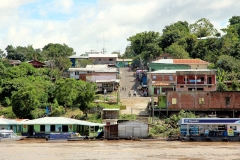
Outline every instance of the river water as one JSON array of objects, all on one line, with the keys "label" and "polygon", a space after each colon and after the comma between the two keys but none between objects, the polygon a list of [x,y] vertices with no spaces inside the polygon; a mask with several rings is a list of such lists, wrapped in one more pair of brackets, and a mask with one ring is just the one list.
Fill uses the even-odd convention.
[{"label": "river water", "polygon": [[20,141],[4,142],[0,142],[0,160],[74,160],[85,159],[92,160],[96,159],[111,160],[124,160],[122,159],[131,160],[150,160],[154,159],[169,160],[208,160],[212,159],[225,160],[240,160],[240,143],[236,142],[189,142],[167,141],[133,141],[129,140],[107,141],[77,141],[73,142],[63,141],[48,141],[41,139],[36,140],[30,139]]}]

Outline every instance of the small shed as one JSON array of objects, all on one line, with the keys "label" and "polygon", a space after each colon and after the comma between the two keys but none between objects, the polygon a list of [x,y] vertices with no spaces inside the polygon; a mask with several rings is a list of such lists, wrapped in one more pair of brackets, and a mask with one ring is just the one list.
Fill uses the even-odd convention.
[{"label": "small shed", "polygon": [[123,138],[134,138],[132,137],[141,138],[147,138],[148,136],[149,129],[148,124],[140,122],[134,121],[126,121],[128,122],[123,122],[118,124],[118,136],[120,139]]},{"label": "small shed", "polygon": [[117,124],[117,119],[118,121],[120,109],[103,109],[102,112],[102,123],[108,125]]},{"label": "small shed", "polygon": [[116,124],[112,124],[114,125],[106,125],[104,128],[104,138],[107,139],[118,139],[118,125]]}]

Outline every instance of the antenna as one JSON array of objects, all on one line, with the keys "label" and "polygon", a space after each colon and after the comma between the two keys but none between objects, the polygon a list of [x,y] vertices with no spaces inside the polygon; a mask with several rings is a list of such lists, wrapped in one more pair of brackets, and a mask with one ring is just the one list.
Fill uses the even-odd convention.
[{"label": "antenna", "polygon": [[105,43],[104,34],[104,30],[103,32],[103,53],[104,55],[106,51],[105,48]]}]

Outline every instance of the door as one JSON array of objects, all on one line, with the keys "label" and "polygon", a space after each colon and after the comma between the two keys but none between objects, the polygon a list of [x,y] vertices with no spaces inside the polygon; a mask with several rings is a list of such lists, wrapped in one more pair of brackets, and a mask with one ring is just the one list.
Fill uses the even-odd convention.
[{"label": "door", "polygon": [[30,135],[31,137],[33,135],[34,131],[34,126],[32,125],[28,125],[28,132]]},{"label": "door", "polygon": [[162,108],[167,108],[167,97],[165,96],[160,96],[159,99],[159,107]]}]

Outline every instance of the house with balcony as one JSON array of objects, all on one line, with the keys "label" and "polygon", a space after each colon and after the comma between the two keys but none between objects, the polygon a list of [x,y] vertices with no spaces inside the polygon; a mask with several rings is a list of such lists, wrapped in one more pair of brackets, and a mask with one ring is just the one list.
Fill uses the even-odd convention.
[{"label": "house with balcony", "polygon": [[216,70],[205,69],[185,70],[181,69],[183,70],[160,70],[152,72],[148,72],[147,75],[149,94],[150,95],[157,95],[166,93],[168,91],[194,91],[192,90],[201,91],[216,91]]},{"label": "house with balcony", "polygon": [[111,92],[118,88],[120,80],[119,77],[119,72],[118,68],[110,67],[106,64],[107,65],[87,65],[86,68],[69,68],[69,70],[70,78],[74,78],[78,80],[84,80],[82,81],[92,82],[97,84],[97,91],[104,91],[104,89]]}]

